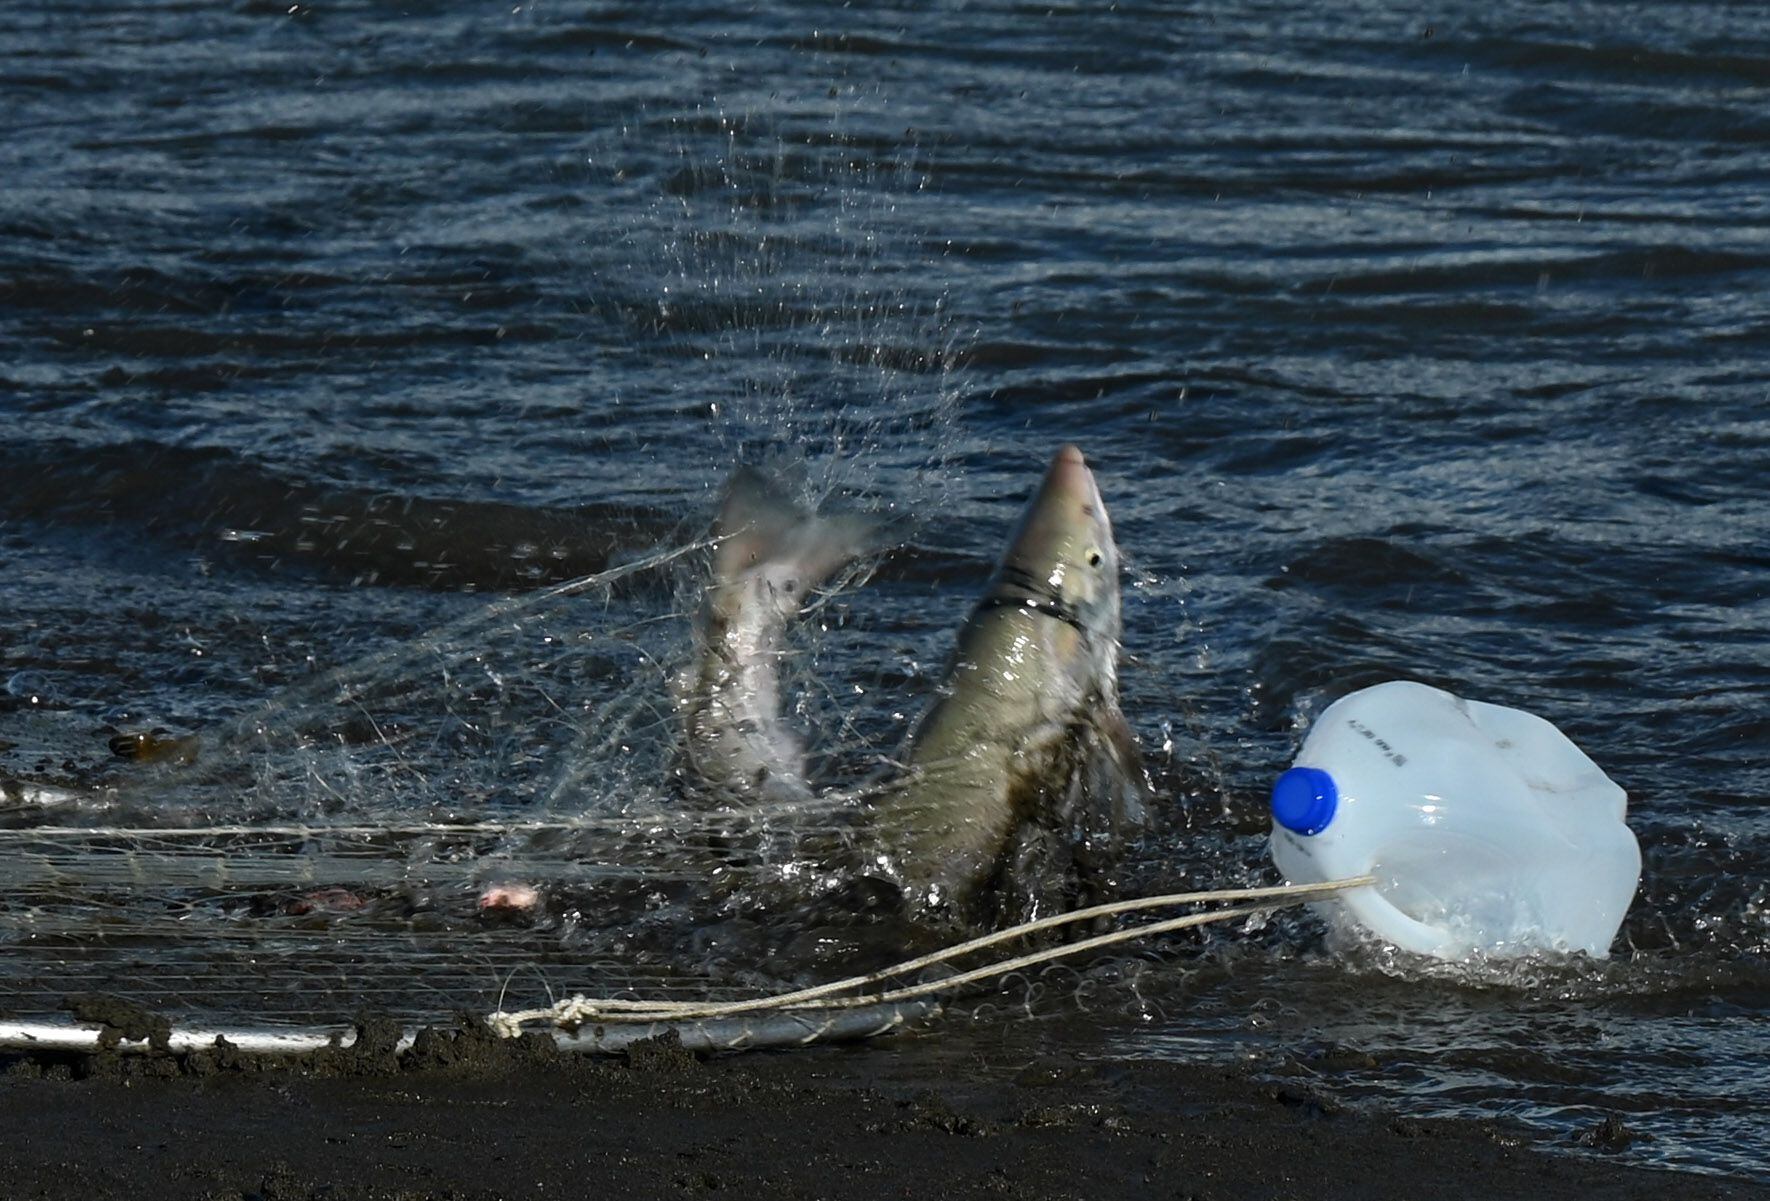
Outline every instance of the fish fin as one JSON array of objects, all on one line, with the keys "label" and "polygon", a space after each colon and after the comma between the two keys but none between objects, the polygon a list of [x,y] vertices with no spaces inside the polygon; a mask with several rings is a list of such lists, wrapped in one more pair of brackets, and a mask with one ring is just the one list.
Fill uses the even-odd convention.
[{"label": "fish fin", "polygon": [[1112,827],[1120,836],[1145,829],[1148,824],[1147,803],[1150,791],[1149,779],[1142,762],[1140,749],[1134,733],[1116,704],[1102,707],[1093,717],[1103,751],[1112,763],[1113,776],[1118,786],[1107,791],[1111,793],[1111,808],[1108,814]]}]

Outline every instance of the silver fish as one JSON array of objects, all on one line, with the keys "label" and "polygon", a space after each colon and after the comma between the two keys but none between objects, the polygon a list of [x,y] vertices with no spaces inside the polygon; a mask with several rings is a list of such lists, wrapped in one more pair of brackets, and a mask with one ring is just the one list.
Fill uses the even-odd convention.
[{"label": "silver fish", "polygon": [[991,892],[992,921],[1026,920],[1085,901],[1076,883],[1100,872],[1124,833],[1141,824],[1146,783],[1133,738],[1119,709],[1117,675],[1120,635],[1119,557],[1101,494],[1079,449],[1067,445],[1058,452],[1028,505],[987,590],[962,629],[944,686],[909,737],[902,776],[881,791],[875,815],[887,867],[917,909],[976,917],[980,895]]},{"label": "silver fish", "polygon": [[787,626],[839,568],[872,549],[877,527],[860,516],[814,516],[793,505],[754,470],[742,469],[733,476],[716,522],[713,576],[695,622],[696,657],[682,688],[686,756],[693,774],[704,784],[722,792],[762,800],[809,798],[803,739],[783,719],[781,681]]}]

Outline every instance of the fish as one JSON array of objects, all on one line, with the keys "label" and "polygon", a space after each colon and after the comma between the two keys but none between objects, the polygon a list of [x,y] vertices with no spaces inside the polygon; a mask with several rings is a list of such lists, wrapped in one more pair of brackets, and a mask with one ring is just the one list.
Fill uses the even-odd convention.
[{"label": "fish", "polygon": [[1148,781],[1118,696],[1121,613],[1118,551],[1102,495],[1080,449],[1068,444],[1059,450],[1026,507],[988,585],[963,626],[938,695],[914,725],[900,754],[901,771],[876,797],[874,817],[882,864],[917,913],[957,916],[970,924],[1007,924],[1086,904],[1109,885],[1106,874],[1119,845],[1145,823]]},{"label": "fish", "polygon": [[740,468],[730,479],[712,532],[715,543],[711,575],[694,622],[695,659],[678,688],[683,715],[684,751],[691,776],[704,788],[739,801],[809,800],[815,793],[807,773],[805,740],[783,715],[783,670],[792,652],[786,641],[787,629],[839,570],[877,548],[880,524],[861,514],[815,515],[796,505],[754,468]]},{"label": "fish", "polygon": [[26,811],[30,810],[89,807],[95,804],[94,798],[88,793],[35,781],[0,778],[0,812]]},{"label": "fish", "polygon": [[[964,623],[936,698],[915,723],[891,770],[856,790],[873,851],[862,859],[858,874],[893,885],[911,915],[975,926],[1005,925],[1076,907],[1111,889],[1110,870],[1119,848],[1145,824],[1148,780],[1117,694],[1121,622],[1118,551],[1103,497],[1080,449],[1063,446],[1028,502],[986,589]],[[696,653],[683,687],[685,758],[702,788],[740,801],[806,801],[818,795],[807,772],[805,742],[782,715],[786,630],[840,566],[876,547],[877,529],[863,518],[815,516],[794,505],[753,469],[740,469],[730,483],[713,531],[717,541],[712,576],[695,621]]]}]

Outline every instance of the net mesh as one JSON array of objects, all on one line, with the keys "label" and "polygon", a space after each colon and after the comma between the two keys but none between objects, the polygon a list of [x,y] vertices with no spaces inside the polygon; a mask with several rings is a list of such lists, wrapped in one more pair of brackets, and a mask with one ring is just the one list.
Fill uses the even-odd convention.
[{"label": "net mesh", "polygon": [[[826,786],[816,801],[756,808],[695,795],[680,763],[679,681],[692,653],[691,618],[706,582],[714,474],[669,501],[684,514],[672,533],[620,551],[611,570],[487,602],[466,597],[466,613],[417,635],[370,631],[334,657],[310,653],[316,670],[207,729],[133,745],[140,761],[114,768],[98,786],[14,790],[0,823],[0,990],[12,1014],[55,1013],[72,996],[100,991],[195,1021],[336,1022],[366,1008],[414,1021],[546,1002],[563,989],[662,999],[720,999],[812,978],[858,953],[846,930],[868,927],[866,899],[840,896],[853,878],[834,866],[854,847],[860,795],[901,731],[903,701],[873,713],[843,702],[890,672],[853,656],[843,599],[870,567],[859,563],[798,624],[789,690]],[[636,123],[587,160],[586,199],[633,207],[625,242],[591,248],[584,317],[618,346],[666,357],[671,388],[690,391],[728,466],[758,460],[803,499],[871,509],[914,508],[942,476],[956,342],[938,293],[905,273],[903,200],[924,186],[909,164],[869,162],[822,114],[808,134],[705,113]],[[535,889],[536,905],[484,905],[488,888]]]}]

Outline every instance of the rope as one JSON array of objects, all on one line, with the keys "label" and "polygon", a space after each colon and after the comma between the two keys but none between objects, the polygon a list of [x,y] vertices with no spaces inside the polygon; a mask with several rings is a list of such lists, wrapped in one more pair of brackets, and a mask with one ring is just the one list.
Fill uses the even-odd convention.
[{"label": "rope", "polygon": [[[1315,897],[1375,883],[1373,875],[1323,883],[1168,894],[1102,904],[1037,920],[973,939],[869,973],[803,989],[732,1002],[671,1002],[573,996],[544,1008],[488,1015],[486,1025],[505,1038],[520,1035],[528,1024],[541,1022],[564,1028],[594,1021],[614,1023],[699,1020],[762,1011],[780,1012],[853,1008],[911,1000],[1085,952],[1174,931],[1271,911]],[[1243,906],[1157,921],[1010,958],[936,980],[853,996],[835,995],[865,988],[1015,939],[1069,924],[1106,916],[1206,902],[1274,899],[1278,904]]]}]

